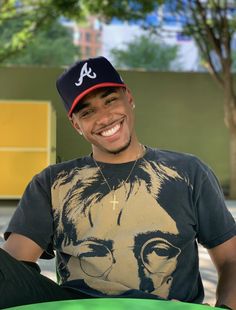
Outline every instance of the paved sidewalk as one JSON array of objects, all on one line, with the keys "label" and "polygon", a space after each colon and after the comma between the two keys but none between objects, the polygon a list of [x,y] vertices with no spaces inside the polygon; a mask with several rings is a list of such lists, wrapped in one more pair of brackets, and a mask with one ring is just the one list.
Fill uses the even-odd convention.
[{"label": "paved sidewalk", "polygon": [[[205,302],[214,305],[215,301],[215,291],[217,280],[217,276],[216,271],[214,267],[206,250],[201,246],[199,246],[200,266],[201,274],[203,279],[203,283],[205,290]],[[10,218],[14,211],[16,206],[16,202],[7,202],[9,201],[4,202],[0,201],[0,246],[3,240],[3,232],[9,222]],[[55,260],[39,260],[39,264],[41,268],[43,274],[49,277],[54,281],[56,280],[55,273]],[[227,201],[227,205],[230,211],[236,220],[236,201]]]}]

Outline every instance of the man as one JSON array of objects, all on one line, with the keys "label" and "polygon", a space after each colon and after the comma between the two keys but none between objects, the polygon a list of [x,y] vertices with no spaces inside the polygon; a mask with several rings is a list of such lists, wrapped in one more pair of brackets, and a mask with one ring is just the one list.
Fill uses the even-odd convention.
[{"label": "man", "polygon": [[[150,148],[141,144],[136,135],[134,125],[134,101],[131,93],[109,61],[104,56],[79,62],[67,70],[57,81],[57,87],[67,109],[69,118],[76,131],[84,137],[92,146],[92,155],[50,166],[34,177],[28,186],[10,223],[5,234],[6,241],[0,253],[0,295],[5,297],[0,302],[2,307],[52,300],[98,297],[120,297],[166,299],[197,303],[202,303],[204,295],[198,264],[197,240],[206,247],[218,271],[219,277],[216,306],[236,309],[236,229],[235,222],[225,206],[223,194],[213,173],[207,166],[194,156]],[[53,250],[56,250],[59,285],[40,275],[36,262],[39,257],[53,257]]]}]

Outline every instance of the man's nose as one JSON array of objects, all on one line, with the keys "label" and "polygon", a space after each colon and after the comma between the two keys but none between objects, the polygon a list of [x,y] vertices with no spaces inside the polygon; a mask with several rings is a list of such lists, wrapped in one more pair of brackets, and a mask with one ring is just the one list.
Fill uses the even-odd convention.
[{"label": "man's nose", "polygon": [[97,113],[96,118],[96,123],[99,125],[107,125],[112,122],[113,117],[112,114],[111,109],[107,108],[109,107],[103,107],[105,108],[101,108]]}]

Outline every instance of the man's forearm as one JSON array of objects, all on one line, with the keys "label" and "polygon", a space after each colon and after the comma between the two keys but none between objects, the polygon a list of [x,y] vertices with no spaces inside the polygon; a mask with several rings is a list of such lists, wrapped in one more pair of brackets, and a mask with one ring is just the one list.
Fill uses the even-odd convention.
[{"label": "man's forearm", "polygon": [[216,306],[219,306],[224,305],[229,307],[232,309],[236,310],[236,262],[228,264],[222,268],[222,269],[219,273],[219,279],[217,287],[216,296],[217,299]]}]

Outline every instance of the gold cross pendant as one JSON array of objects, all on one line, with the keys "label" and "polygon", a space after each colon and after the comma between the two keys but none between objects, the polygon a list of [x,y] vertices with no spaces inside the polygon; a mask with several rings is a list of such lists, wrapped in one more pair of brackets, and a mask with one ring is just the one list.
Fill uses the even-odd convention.
[{"label": "gold cross pendant", "polygon": [[113,207],[113,210],[115,210],[116,203],[117,204],[119,204],[119,201],[117,200],[116,199],[115,191],[113,191],[113,197],[112,201],[109,202],[112,203]]}]

